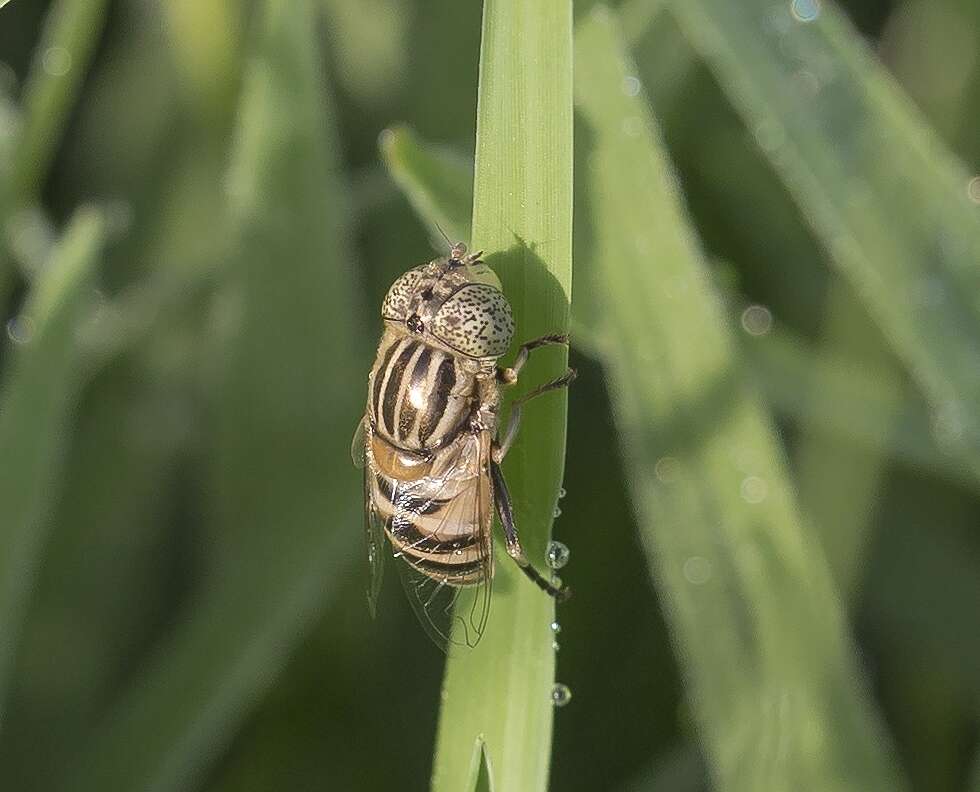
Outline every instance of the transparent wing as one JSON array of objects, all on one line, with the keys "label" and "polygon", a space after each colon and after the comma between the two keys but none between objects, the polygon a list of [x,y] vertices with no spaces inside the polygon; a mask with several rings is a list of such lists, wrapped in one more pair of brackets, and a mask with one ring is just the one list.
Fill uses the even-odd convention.
[{"label": "transparent wing", "polygon": [[[367,444],[370,440],[370,427],[366,418],[357,426],[352,447],[352,455],[355,459],[355,465],[363,470],[364,526],[366,539],[368,584],[367,593],[368,604],[372,619],[376,614],[376,607],[383,580],[385,535],[384,530],[384,522],[372,497],[372,480],[375,475],[373,468],[368,459]],[[355,456],[359,447],[359,458]]]},{"label": "transparent wing", "polygon": [[394,510],[389,525],[401,580],[411,605],[426,632],[439,647],[448,652],[457,647],[474,647],[483,635],[489,615],[493,572],[492,535],[493,494],[489,471],[490,438],[484,434],[465,437],[455,457],[448,460],[441,471],[418,481],[398,483],[390,495]]},{"label": "transparent wing", "polygon": [[364,415],[358,423],[353,436],[350,450],[353,463],[357,469],[366,467],[366,427],[369,423]]}]

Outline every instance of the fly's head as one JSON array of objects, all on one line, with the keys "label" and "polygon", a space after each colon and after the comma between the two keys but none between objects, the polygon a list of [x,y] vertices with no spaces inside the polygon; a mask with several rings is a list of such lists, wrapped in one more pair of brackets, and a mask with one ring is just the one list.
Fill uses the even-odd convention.
[{"label": "fly's head", "polygon": [[386,321],[403,324],[407,331],[424,339],[432,339],[465,357],[476,359],[496,358],[506,353],[515,331],[511,308],[501,289],[500,282],[495,273],[480,260],[480,253],[467,255],[465,246],[460,243],[453,247],[450,255],[410,270],[398,278],[390,288],[382,305],[382,316]]}]

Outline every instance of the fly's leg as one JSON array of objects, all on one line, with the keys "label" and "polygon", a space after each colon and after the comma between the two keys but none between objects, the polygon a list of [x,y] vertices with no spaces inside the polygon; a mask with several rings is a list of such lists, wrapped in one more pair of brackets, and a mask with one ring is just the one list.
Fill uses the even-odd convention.
[{"label": "fly's leg", "polygon": [[497,463],[502,461],[516,438],[521,419],[523,406],[527,401],[550,391],[566,387],[574,380],[578,373],[573,369],[569,368],[562,376],[537,387],[512,403],[507,425],[504,430],[500,442],[496,443],[491,453],[493,461]]},{"label": "fly's leg", "polygon": [[512,503],[506,483],[498,463],[491,460],[491,473],[495,494],[496,508],[503,527],[508,555],[514,560],[528,578],[540,588],[559,602],[567,600],[571,595],[571,589],[566,586],[557,587],[544,578],[531,564],[521,544],[514,519]]},{"label": "fly's leg", "polygon": [[497,379],[503,384],[513,384],[517,382],[518,375],[528,359],[531,351],[537,348],[549,345],[568,345],[569,339],[568,334],[551,334],[534,339],[521,346],[519,350],[513,366],[508,368],[497,368]]}]

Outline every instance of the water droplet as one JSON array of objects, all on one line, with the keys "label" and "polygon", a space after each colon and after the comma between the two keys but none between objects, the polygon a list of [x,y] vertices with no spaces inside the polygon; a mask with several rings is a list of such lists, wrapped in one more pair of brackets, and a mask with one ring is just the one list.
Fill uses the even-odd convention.
[{"label": "water droplet", "polygon": [[568,563],[570,556],[570,550],[566,545],[558,541],[553,541],[548,544],[546,560],[548,565],[551,569],[557,570],[563,568]]},{"label": "water droplet", "polygon": [[549,625],[552,632],[556,635],[561,632],[561,625],[556,621],[554,621]]},{"label": "water droplet", "polygon": [[564,498],[565,496],[566,498],[567,493],[564,487],[561,487],[559,491],[558,496],[559,500]]},{"label": "water droplet", "polygon": [[762,502],[766,499],[768,492],[768,487],[765,480],[757,476],[748,476],[742,482],[740,488],[741,497],[747,502],[751,504],[757,504]]},{"label": "water droplet", "polygon": [[968,182],[967,189],[967,195],[972,202],[980,204],[980,175],[976,175]]},{"label": "water droplet", "polygon": [[683,573],[686,580],[695,585],[702,585],[710,579],[712,572],[712,563],[707,559],[700,556],[691,556],[684,562],[683,569]]},{"label": "water droplet", "polygon": [[820,0],[792,0],[790,10],[794,18],[801,22],[812,22],[818,18],[821,10]]},{"label": "water droplet", "polygon": [[635,97],[640,93],[641,85],[640,80],[634,76],[628,76],[624,78],[623,85],[623,90],[626,95],[631,97]]},{"label": "water droplet", "polygon": [[556,505],[553,512],[553,518],[556,519],[561,516],[562,512],[561,508],[557,505]]},{"label": "water droplet", "polygon": [[557,707],[564,707],[572,700],[572,693],[570,689],[567,685],[560,683],[555,683],[552,689],[551,694],[552,703]]},{"label": "water droplet", "polygon": [[762,305],[750,305],[743,312],[741,316],[741,324],[745,332],[753,336],[761,336],[765,335],[770,331],[772,324],[772,315],[769,309]]},{"label": "water droplet", "polygon": [[14,344],[25,344],[31,341],[33,337],[35,328],[33,320],[27,316],[19,316],[9,319],[6,325],[6,331],[9,338]]},{"label": "water droplet", "polygon": [[560,648],[560,646],[557,641],[553,641],[552,644],[552,649],[554,652],[558,652]]},{"label": "water droplet", "polygon": [[42,57],[42,67],[47,74],[58,77],[63,76],[68,73],[72,64],[72,60],[70,52],[66,49],[62,47],[51,47],[45,51]]}]

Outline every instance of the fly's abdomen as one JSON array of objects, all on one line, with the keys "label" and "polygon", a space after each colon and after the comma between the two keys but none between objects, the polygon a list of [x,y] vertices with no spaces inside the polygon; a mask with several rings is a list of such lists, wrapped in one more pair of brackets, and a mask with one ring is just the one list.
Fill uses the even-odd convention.
[{"label": "fly's abdomen", "polygon": [[435,450],[449,445],[468,421],[475,401],[475,377],[466,371],[455,356],[409,335],[388,332],[383,338],[369,382],[370,392],[369,411],[374,430],[382,437],[397,447],[416,451]]},{"label": "fly's abdomen", "polygon": [[[416,479],[407,481],[391,472],[389,462],[399,453],[377,437],[374,442],[371,490],[371,499],[396,554],[428,577],[457,586],[473,585],[484,581],[491,572],[486,521],[491,496],[489,479],[477,469],[470,471],[472,475],[451,478],[431,477],[425,474]],[[460,453],[454,447],[440,452],[451,456]],[[440,462],[436,458],[434,467],[438,468]]]}]

